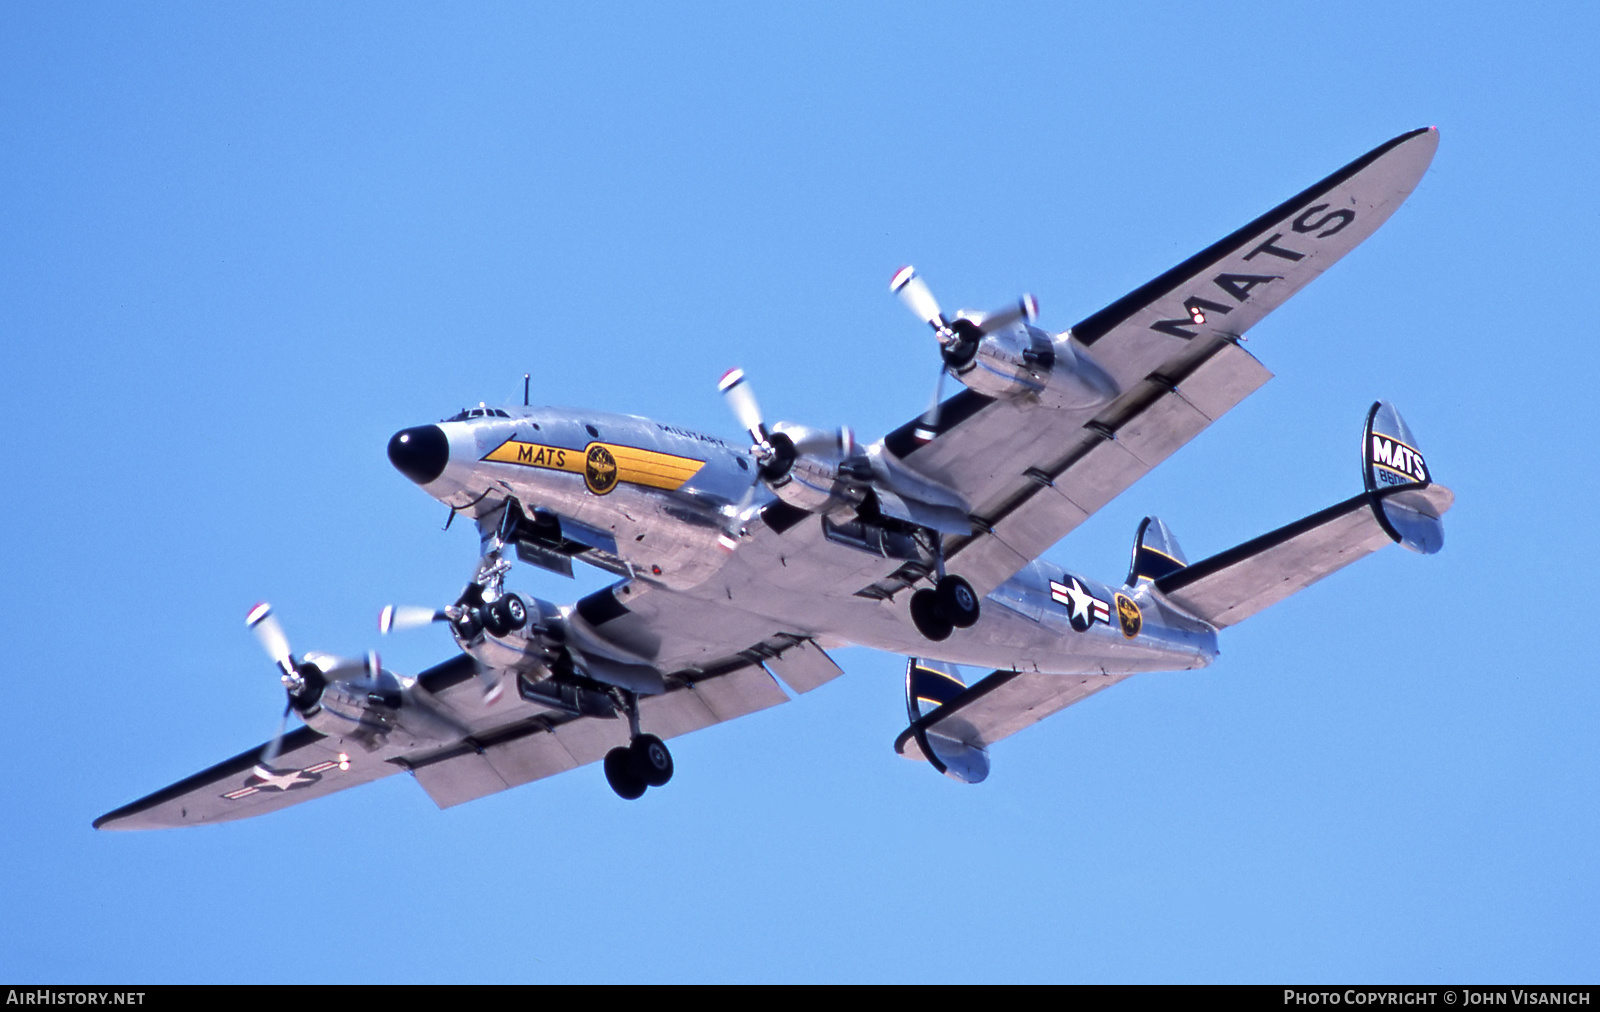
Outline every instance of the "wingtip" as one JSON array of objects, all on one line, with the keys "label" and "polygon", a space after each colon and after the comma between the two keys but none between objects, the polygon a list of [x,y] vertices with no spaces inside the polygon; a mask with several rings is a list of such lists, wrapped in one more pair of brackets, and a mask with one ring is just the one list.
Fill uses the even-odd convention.
[{"label": "wingtip", "polygon": [[122,809],[118,809],[107,813],[93,820],[92,827],[95,831],[114,830],[126,828],[115,824],[121,820]]}]

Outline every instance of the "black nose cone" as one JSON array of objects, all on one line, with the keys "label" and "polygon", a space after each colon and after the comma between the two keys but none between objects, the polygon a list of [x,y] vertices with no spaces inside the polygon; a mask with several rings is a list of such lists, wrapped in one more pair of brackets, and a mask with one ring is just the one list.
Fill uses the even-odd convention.
[{"label": "black nose cone", "polygon": [[388,456],[395,468],[419,485],[427,485],[441,476],[449,460],[449,448],[447,436],[436,424],[402,430],[393,436],[388,445]]}]

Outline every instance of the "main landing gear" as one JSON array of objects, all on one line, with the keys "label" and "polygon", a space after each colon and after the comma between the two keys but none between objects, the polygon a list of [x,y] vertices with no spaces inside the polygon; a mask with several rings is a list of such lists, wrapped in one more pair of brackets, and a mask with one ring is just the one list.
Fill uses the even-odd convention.
[{"label": "main landing gear", "polygon": [[932,589],[922,589],[915,592],[910,599],[910,613],[916,627],[928,640],[939,641],[947,639],[955,628],[969,628],[977,623],[980,613],[980,599],[972,586],[962,577],[946,574],[943,539],[938,533],[929,532],[932,536],[935,582]]},{"label": "main landing gear", "polygon": [[660,787],[669,782],[674,772],[673,759],[665,743],[657,736],[640,732],[636,694],[616,689],[615,696],[618,707],[624,711],[629,720],[631,740],[629,745],[615,747],[606,754],[603,765],[606,778],[612,789],[625,800],[634,800],[642,796],[648,787]]},{"label": "main landing gear", "polygon": [[911,616],[918,630],[929,640],[941,641],[949,637],[955,628],[968,628],[976,623],[980,614],[980,604],[977,594],[968,582],[959,576],[945,575],[939,578],[933,589],[922,589],[915,592],[910,599]]}]

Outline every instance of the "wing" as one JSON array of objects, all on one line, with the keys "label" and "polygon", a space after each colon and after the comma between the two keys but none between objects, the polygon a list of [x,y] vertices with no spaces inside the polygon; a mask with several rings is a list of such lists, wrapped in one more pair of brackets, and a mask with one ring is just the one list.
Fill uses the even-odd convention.
[{"label": "wing", "polygon": [[[629,722],[610,713],[574,713],[555,708],[537,707],[518,721],[434,751],[409,755],[402,761],[437,806],[446,808],[601,760],[610,749],[629,744]],[[640,699],[640,726],[665,740],[785,702],[788,697],[758,661],[737,654],[719,666],[678,672],[668,679],[669,691]],[[462,693],[469,701],[479,696],[470,671],[462,672]],[[449,702],[457,683],[434,685],[435,695]]]},{"label": "wing", "polygon": [[[788,701],[774,674],[798,692],[806,692],[843,673],[823,649],[803,632],[782,632],[772,621],[736,608],[712,605],[657,587],[626,580],[579,600],[569,620],[597,638],[636,655],[645,656],[664,674],[665,692],[639,699],[641,729],[667,740]],[[629,725],[604,701],[585,706],[582,693],[560,688],[553,680],[519,687],[492,707],[485,706],[475,664],[464,655],[419,677],[418,682],[439,705],[473,731],[469,738],[437,748],[412,752],[396,759],[442,809],[601,760],[610,749],[629,744]]]},{"label": "wing", "polygon": [[400,767],[331,739],[306,726],[286,734],[281,751],[268,770],[259,764],[265,743],[101,817],[92,824],[98,829],[121,830],[164,828],[228,821],[267,813],[400,772]]},{"label": "wing", "polygon": [[[1428,127],[1391,140],[1074,326],[1070,340],[1111,375],[1122,392],[1108,407],[1087,411],[1057,410],[963,391],[944,403],[932,441],[918,440],[919,418],[885,437],[884,447],[906,466],[959,492],[972,503],[975,534],[947,542],[948,566],[985,595],[1269,379],[1271,373],[1237,343],[1247,330],[1381,226],[1417,184],[1437,149],[1438,132]],[[910,581],[899,574],[866,589],[874,595],[894,593]]]},{"label": "wing", "polygon": [[[519,694],[509,693],[495,707],[486,705],[473,660],[464,653],[421,674],[416,681],[429,706],[444,712],[473,732],[462,740],[422,747],[382,747],[372,753],[304,726],[286,735],[281,752],[268,769],[259,764],[264,744],[96,819],[95,829],[155,829],[228,821],[259,815],[407,770],[442,809],[599,760],[612,748],[629,743],[629,725],[606,704],[584,705],[582,694],[540,683]],[[781,635],[754,642],[739,652],[678,670],[666,679],[668,692],[640,699],[641,725],[665,740],[785,702],[789,698],[766,668],[781,675],[796,691],[807,691],[842,673],[823,650],[808,639]]]}]

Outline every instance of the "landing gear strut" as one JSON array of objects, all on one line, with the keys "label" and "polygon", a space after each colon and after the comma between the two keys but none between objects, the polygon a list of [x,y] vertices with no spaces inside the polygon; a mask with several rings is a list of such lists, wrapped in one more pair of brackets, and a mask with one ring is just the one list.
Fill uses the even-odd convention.
[{"label": "landing gear strut", "polygon": [[664,742],[655,735],[640,733],[637,698],[634,693],[619,689],[614,691],[614,698],[628,718],[630,727],[630,745],[615,747],[606,754],[603,765],[607,781],[618,796],[626,800],[634,800],[642,796],[648,787],[660,787],[669,782],[674,772],[673,759]]},{"label": "landing gear strut", "polygon": [[968,628],[976,623],[980,615],[980,600],[972,586],[961,577],[945,573],[942,538],[938,538],[934,543],[936,580],[933,588],[917,590],[911,597],[910,608],[912,619],[918,630],[927,638],[934,641],[941,641],[949,637],[955,628]]}]

